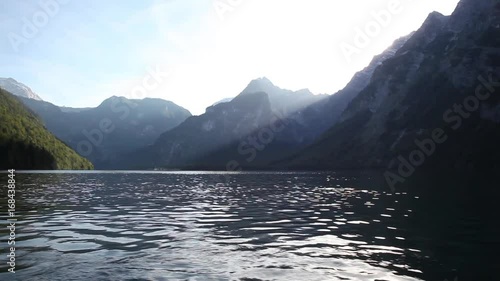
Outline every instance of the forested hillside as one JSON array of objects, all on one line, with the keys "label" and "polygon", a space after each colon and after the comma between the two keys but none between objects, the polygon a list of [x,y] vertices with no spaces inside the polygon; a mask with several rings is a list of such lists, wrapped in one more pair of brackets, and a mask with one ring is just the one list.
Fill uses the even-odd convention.
[{"label": "forested hillside", "polygon": [[87,159],[83,158],[45,129],[39,118],[7,91],[0,89],[0,169],[43,169],[41,170],[55,169],[82,170],[93,169],[93,166]]}]

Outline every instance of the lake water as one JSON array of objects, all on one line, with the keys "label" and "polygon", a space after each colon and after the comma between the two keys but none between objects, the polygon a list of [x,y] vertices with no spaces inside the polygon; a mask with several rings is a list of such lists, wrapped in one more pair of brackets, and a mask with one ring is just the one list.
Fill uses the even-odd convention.
[{"label": "lake water", "polygon": [[237,280],[246,281],[269,280],[443,280],[463,276],[457,280],[500,280],[494,273],[500,266],[494,245],[500,237],[496,227],[499,218],[486,216],[491,211],[466,203],[467,198],[456,202],[435,202],[410,191],[393,193],[384,185],[365,174],[348,176],[337,173],[260,173],[222,174],[202,172],[140,172],[72,173],[17,173],[16,209],[19,221],[16,230],[16,274],[7,273],[6,186],[6,175],[2,174],[1,216],[2,224],[0,280],[204,280]]}]

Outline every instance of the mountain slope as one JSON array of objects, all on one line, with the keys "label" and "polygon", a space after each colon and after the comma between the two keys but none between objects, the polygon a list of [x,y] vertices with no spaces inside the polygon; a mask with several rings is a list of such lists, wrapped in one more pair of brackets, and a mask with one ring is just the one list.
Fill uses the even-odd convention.
[{"label": "mountain slope", "polygon": [[195,116],[191,117],[179,126],[161,135],[160,137],[145,155],[149,155],[154,161],[151,162],[147,159],[149,167],[183,167],[195,164],[197,160],[218,149],[225,146],[259,128],[269,121],[272,115],[272,111],[267,94],[263,93],[253,93],[255,94],[242,95],[235,98],[230,102],[218,104],[207,109],[206,113],[199,116]]},{"label": "mountain slope", "polygon": [[25,104],[40,116],[49,130],[75,150],[93,162],[97,169],[113,169],[117,167],[118,156],[124,155],[153,143],[163,133],[177,126],[192,115],[187,110],[171,102],[159,99],[130,100],[123,97],[111,97],[95,108],[75,109],[61,108],[50,103],[27,99],[21,99]]},{"label": "mountain slope", "polygon": [[81,157],[44,128],[42,122],[19,101],[6,91],[0,88],[0,169],[4,170],[9,169],[62,169],[83,170],[92,169],[93,167],[89,161]]},{"label": "mountain slope", "polygon": [[[462,0],[450,18],[433,12],[421,27],[392,58],[386,60],[377,67],[369,84],[349,104],[339,118],[339,123],[331,128],[313,145],[299,154],[283,162],[284,166],[296,168],[321,169],[346,168],[386,168],[397,169],[402,165],[399,156],[407,159],[419,146],[415,143],[431,139],[442,130],[447,139],[444,145],[436,145],[436,150],[427,157],[433,160],[425,162],[427,167],[473,170],[498,169],[498,161],[493,160],[500,155],[496,145],[500,139],[499,97],[492,93],[500,91],[497,87],[500,74],[500,6],[495,0]],[[475,109],[476,90],[481,87],[481,91],[490,91],[488,98],[481,100]],[[470,112],[460,113],[455,106],[468,107],[472,105],[463,105],[465,100],[475,105]]]},{"label": "mountain slope", "polygon": [[7,91],[16,96],[42,101],[42,99],[34,92],[27,86],[19,82],[12,78],[0,78],[0,88],[1,88]]},{"label": "mountain slope", "polygon": [[[306,128],[286,116],[291,113],[325,98],[325,95],[314,95],[307,90],[303,90],[295,92],[279,88],[266,78],[261,78],[252,81],[238,96],[227,102],[219,103],[207,108],[206,112],[199,116],[193,116],[174,129],[165,133],[151,146],[139,152],[133,159],[142,159],[140,168],[160,167],[165,168],[185,168],[226,169],[227,163],[237,159],[243,165],[261,166],[270,161],[278,159],[300,147],[304,147],[313,140],[302,134]],[[283,122],[287,123],[287,126],[276,125]],[[278,126],[280,130],[272,131]],[[264,137],[265,144],[261,144]],[[265,148],[266,152],[260,153]]]},{"label": "mountain slope", "polygon": [[316,102],[308,105],[308,106],[289,115],[289,118],[296,120],[300,124],[308,129],[304,133],[311,138],[316,139],[320,137],[323,133],[338,122],[341,115],[350,103],[362,90],[368,86],[375,71],[383,62],[395,56],[398,51],[402,48],[407,41],[412,35],[413,34],[399,38],[386,50],[373,58],[369,65],[362,70],[356,73],[347,85],[341,90],[334,94]]}]

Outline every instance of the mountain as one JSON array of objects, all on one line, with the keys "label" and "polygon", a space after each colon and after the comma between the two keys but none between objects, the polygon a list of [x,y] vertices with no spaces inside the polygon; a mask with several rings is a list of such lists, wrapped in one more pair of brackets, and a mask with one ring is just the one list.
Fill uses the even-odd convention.
[{"label": "mountain", "polygon": [[0,170],[15,169],[37,170],[60,169],[83,170],[93,169],[92,164],[87,160],[83,158],[45,129],[42,123],[35,114],[34,114],[8,92],[0,88]]},{"label": "mountain", "polygon": [[293,119],[307,129],[301,133],[307,135],[309,139],[317,139],[331,127],[337,123],[342,113],[353,99],[368,85],[375,71],[384,61],[393,57],[412,35],[410,35],[399,38],[386,50],[373,58],[369,65],[362,70],[356,73],[347,85],[342,89],[336,93],[319,100],[312,103],[306,103],[307,106],[295,111],[288,115],[288,118]]},{"label": "mountain", "polygon": [[19,82],[12,78],[0,78],[0,88],[2,88],[7,91],[17,96],[41,101],[43,100],[34,92],[27,86]]},{"label": "mountain", "polygon": [[284,167],[296,169],[377,168],[386,168],[397,171],[398,180],[402,180],[405,170],[414,171],[416,167],[424,165],[430,171],[492,171],[500,169],[497,159],[500,155],[497,145],[500,138],[500,106],[498,92],[500,73],[500,4],[493,0],[462,0],[452,15],[447,17],[435,12],[431,13],[420,29],[412,35],[396,53],[376,67],[370,80],[341,113],[337,122],[315,143],[301,152],[281,162]]},{"label": "mountain", "polygon": [[211,106],[213,106],[217,105],[217,104],[230,102],[233,98],[225,98],[223,99],[218,101]]},{"label": "mountain", "polygon": [[[325,95],[315,95],[306,90],[294,92],[277,87],[268,78],[260,78],[250,82],[246,88],[235,98],[227,102],[219,103],[207,108],[206,112],[199,116],[193,116],[174,129],[162,134],[152,146],[140,151],[134,159],[142,158],[140,168],[162,167],[167,168],[188,168],[225,169],[228,162],[239,161],[243,164],[248,165],[261,166],[273,159],[277,159],[309,144],[312,140],[301,134],[306,128],[286,116],[293,112],[324,99]],[[265,149],[266,153],[259,153]]]},{"label": "mountain", "polygon": [[408,35],[397,40],[386,51],[375,57],[367,67],[355,75],[345,88],[333,95],[314,95],[307,89],[300,90],[295,92],[277,87],[269,79],[265,77],[254,80],[244,89],[240,95],[250,95],[256,92],[262,92],[268,94],[270,104],[277,121],[283,125],[283,129],[272,133],[272,140],[264,145],[257,143],[251,147],[245,144],[250,143],[249,139],[259,139],[259,135],[268,129],[269,125],[258,128],[245,136],[202,157],[197,158],[197,166],[209,169],[214,168],[215,164],[217,169],[225,168],[220,165],[238,161],[238,167],[244,167],[248,169],[265,169],[272,168],[271,163],[280,158],[297,152],[316,141],[326,130],[337,122],[342,112],[355,97],[359,94],[360,90],[367,86],[376,68],[384,61],[394,56],[412,35]]},{"label": "mountain", "polygon": [[305,108],[313,104],[323,100],[329,96],[327,95],[315,95],[307,89],[303,89],[298,91],[293,91],[280,88],[275,85],[266,77],[262,77],[251,81],[248,86],[244,89],[240,95],[246,95],[260,92],[264,92],[268,95],[272,110],[277,113],[279,113],[283,116],[287,116],[295,112]]},{"label": "mountain", "polygon": [[97,108],[78,109],[59,107],[47,102],[21,98],[26,105],[41,117],[47,128],[50,131],[78,152],[93,162],[97,169],[112,169],[116,168],[118,156],[127,154],[140,148],[152,144],[163,133],[177,126],[192,115],[187,110],[169,101],[148,98],[141,100],[129,99],[114,96],[104,101]]}]

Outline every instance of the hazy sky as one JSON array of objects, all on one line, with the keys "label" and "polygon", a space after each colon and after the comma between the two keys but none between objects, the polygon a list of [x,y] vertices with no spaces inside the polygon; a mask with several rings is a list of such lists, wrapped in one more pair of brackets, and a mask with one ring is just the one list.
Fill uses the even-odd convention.
[{"label": "hazy sky", "polygon": [[[435,11],[450,15],[459,0],[223,0],[150,0],[146,1],[94,0],[45,0],[35,1],[1,0],[0,5],[0,77],[12,77],[28,85],[44,99],[57,105],[80,107],[96,106],[106,98],[114,95],[132,98],[159,97],[172,101],[188,109],[194,114],[201,114],[207,106],[223,98],[235,96],[253,79],[265,76],[280,87],[294,90],[308,88],[315,93],[333,94],[347,83],[355,72],[367,65],[373,56],[381,52],[396,39],[418,28],[430,12]],[[368,30],[369,35],[362,36],[355,41],[358,30]]]}]

